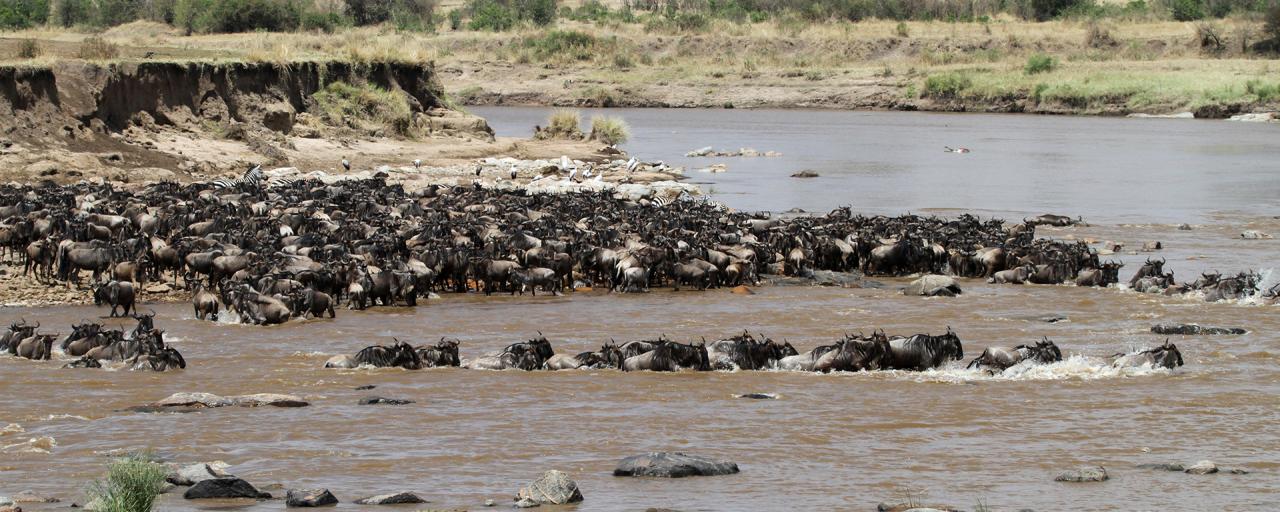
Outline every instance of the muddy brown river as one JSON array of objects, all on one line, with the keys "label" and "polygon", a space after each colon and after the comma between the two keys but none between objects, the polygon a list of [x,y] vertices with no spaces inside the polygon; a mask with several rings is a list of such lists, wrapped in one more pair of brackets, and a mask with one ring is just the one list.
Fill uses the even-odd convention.
[{"label": "muddy brown river", "polygon": [[[83,491],[115,454],[145,447],[174,462],[225,460],[233,473],[281,497],[285,488],[327,487],[352,511],[355,498],[395,491],[417,491],[436,508],[481,508],[487,498],[506,508],[518,488],[550,468],[570,472],[587,499],[564,510],[873,510],[878,502],[906,498],[974,510],[980,502],[994,510],[1265,510],[1280,506],[1280,307],[1253,301],[1206,304],[1199,298],[1142,295],[1121,289],[1085,289],[1072,286],[1000,286],[964,279],[960,298],[904,297],[896,290],[907,281],[888,279],[883,289],[760,287],[750,297],[719,290],[620,295],[592,292],[557,297],[446,295],[416,308],[382,308],[271,327],[199,322],[186,304],[156,304],[157,324],[190,364],[186,370],[166,373],[59,369],[65,361],[35,362],[0,356],[0,452],[0,496],[28,489],[64,499],[60,505],[23,505],[26,510],[47,510],[84,502]],[[1204,270],[1260,269],[1271,287],[1278,241],[1238,239],[1245,228],[1280,234],[1276,127],[1169,121],[904,114],[819,113],[832,133],[879,116],[898,127],[862,135],[811,158],[831,160],[831,182],[779,179],[807,162],[759,158],[706,180],[730,207],[777,210],[794,207],[820,211],[845,203],[866,212],[956,214],[967,211],[1010,218],[1047,211],[1083,216],[1092,226],[1041,230],[1044,235],[1121,241],[1131,248],[1160,239],[1169,268],[1183,281]],[[802,351],[850,332],[941,333],[949,326],[964,340],[965,363],[988,345],[1015,345],[1048,336],[1063,349],[1064,362],[988,375],[963,369],[963,362],[936,371],[817,375],[791,372],[626,373],[611,371],[325,370],[324,360],[397,337],[419,344],[446,336],[461,338],[464,360],[543,332],[559,353],[594,350],[604,341],[668,336],[685,341],[732,335],[745,329],[788,340]],[[815,122],[815,112],[776,113],[771,125],[757,112],[714,112],[724,142],[704,141],[672,127],[697,125],[698,111],[626,111],[637,140],[627,148],[647,159],[687,160],[674,155],[706,144],[796,152],[760,141]],[[954,176],[942,191],[927,178],[941,172],[900,150],[902,125],[915,123],[921,136],[975,148],[971,155],[937,154],[952,159],[981,156],[981,144],[934,133],[965,122],[1012,140],[1070,131],[1021,165],[963,165],[992,176]],[[737,461],[738,475],[674,480],[614,478],[610,473],[620,458],[648,451],[681,451]],[[1249,328],[1249,335],[1175,337],[1187,365],[1176,370],[1111,369],[1104,357],[1163,342],[1148,329],[1161,321]],[[229,395],[269,392],[297,394],[312,402],[305,408],[215,409],[179,414],[146,414],[124,410],[183,390]],[[70,323],[105,315],[105,308],[0,308],[0,322],[41,321],[45,332],[68,332]],[[1165,157],[1154,171],[1136,164],[1153,144],[1168,145],[1183,129],[1196,133],[1200,145],[1193,160]],[[190,503],[173,494],[163,497],[157,510],[280,510],[282,501]],[[1199,476],[1134,468],[1139,463],[1191,463],[1204,459],[1252,473]],[[1056,473],[1082,465],[1105,465],[1113,479],[1101,484],[1054,483]],[[523,109],[478,109],[504,134],[534,115]],[[871,159],[902,164],[901,177],[835,173]],[[405,406],[361,406],[356,402],[370,394],[416,401]],[[1124,281],[1148,255],[1121,254]],[[775,393],[777,400],[735,399],[741,393]],[[1098,145],[1092,137],[1115,138],[1136,126],[1139,134]],[[875,199],[878,190],[895,190],[902,200]],[[1037,320],[1048,314],[1069,318],[1055,324]],[[1135,178],[1129,173],[1160,173],[1165,179]],[[770,185],[763,190],[746,186],[755,177]]]}]

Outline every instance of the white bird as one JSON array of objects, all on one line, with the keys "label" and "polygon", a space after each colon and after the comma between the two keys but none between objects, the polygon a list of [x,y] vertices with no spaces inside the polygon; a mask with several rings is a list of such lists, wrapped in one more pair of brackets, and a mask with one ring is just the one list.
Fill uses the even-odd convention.
[{"label": "white bird", "polygon": [[584,178],[591,178],[593,175],[593,171],[592,173],[593,168],[589,163],[583,173]]},{"label": "white bird", "polygon": [[596,175],[592,180],[592,181],[597,182],[602,182],[603,178],[603,172],[600,172],[602,173]]},{"label": "white bird", "polygon": [[575,167],[571,169],[570,170],[568,177],[568,181],[574,181],[577,175],[578,171],[579,170]]},{"label": "white bird", "polygon": [[422,163],[421,159],[414,159],[412,163],[415,167],[416,168],[420,169]]},{"label": "white bird", "polygon": [[637,158],[633,157],[628,160],[626,167],[628,173],[633,172],[639,167],[639,162]]},{"label": "white bird", "polygon": [[510,177],[513,181],[517,178],[518,170],[517,172],[517,167],[513,165],[510,169]]},{"label": "white bird", "polygon": [[344,157],[341,161],[341,165],[347,170],[349,171],[351,169],[351,165],[349,161]]},{"label": "white bird", "polygon": [[477,177],[481,176],[482,170],[482,166],[480,165],[476,165],[474,169],[474,173]]},{"label": "white bird", "polygon": [[560,165],[561,169],[567,169],[571,167],[571,163],[567,156],[563,155],[560,160]]},{"label": "white bird", "polygon": [[544,177],[540,174],[538,174],[533,177],[531,181],[537,181],[543,178]]}]

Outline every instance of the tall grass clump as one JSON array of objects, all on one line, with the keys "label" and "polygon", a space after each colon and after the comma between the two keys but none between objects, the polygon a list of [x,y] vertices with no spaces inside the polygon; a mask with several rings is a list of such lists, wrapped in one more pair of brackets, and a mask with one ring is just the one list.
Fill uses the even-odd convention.
[{"label": "tall grass clump", "polygon": [[567,109],[557,109],[551,115],[548,121],[548,126],[537,135],[541,138],[568,139],[582,139],[583,135],[580,128],[581,121],[581,117],[578,111]]},{"label": "tall grass clump", "polygon": [[1272,84],[1265,84],[1260,80],[1254,79],[1246,82],[1246,92],[1257,97],[1258,101],[1265,102],[1269,102],[1275,100],[1280,100],[1280,82]]},{"label": "tall grass clump", "polygon": [[100,512],[149,512],[164,486],[167,470],[162,466],[152,462],[143,454],[135,454],[116,460],[110,464],[106,478],[90,485],[89,494],[99,505],[96,509]]},{"label": "tall grass clump", "polygon": [[98,36],[91,36],[84,39],[79,46],[77,53],[78,58],[86,60],[108,60],[113,59],[119,56],[119,47]]},{"label": "tall grass clump", "polygon": [[1030,75],[1049,72],[1057,67],[1057,60],[1050,56],[1043,54],[1036,54],[1029,57],[1024,69],[1025,74]]},{"label": "tall grass clump", "polygon": [[36,40],[28,38],[20,41],[16,55],[20,59],[33,59],[38,57],[42,54],[42,50]]},{"label": "tall grass clump", "polygon": [[963,74],[954,72],[948,72],[929,76],[926,80],[923,89],[923,96],[944,99],[952,99],[960,97],[965,90],[969,89],[972,85],[972,80],[967,76]]},{"label": "tall grass clump", "polygon": [[589,139],[599,141],[608,145],[620,144],[625,142],[629,139],[630,131],[628,124],[621,117],[603,116],[596,116],[592,118]]},{"label": "tall grass clump", "polygon": [[400,135],[408,135],[412,126],[412,111],[407,100],[402,92],[388,90],[369,84],[356,85],[345,82],[333,82],[312,96],[316,103],[319,116],[326,122],[356,129],[374,131],[387,126]]},{"label": "tall grass clump", "polygon": [[589,60],[593,56],[596,38],[589,34],[574,30],[551,30],[540,36],[524,39],[524,45],[533,50],[535,55],[541,60],[548,60],[554,58],[563,58],[569,60]]}]

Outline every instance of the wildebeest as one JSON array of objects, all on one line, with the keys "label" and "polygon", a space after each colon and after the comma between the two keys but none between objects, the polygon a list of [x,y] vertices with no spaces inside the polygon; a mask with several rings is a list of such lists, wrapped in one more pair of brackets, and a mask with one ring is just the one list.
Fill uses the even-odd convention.
[{"label": "wildebeest", "polygon": [[1119,269],[1123,267],[1123,263],[1107,262],[1096,268],[1085,269],[1080,271],[1074,283],[1078,286],[1105,287],[1118,283],[1118,275]]},{"label": "wildebeest", "polygon": [[845,338],[832,345],[819,346],[808,352],[784,358],[777,364],[779,368],[787,370],[812,371],[825,373],[840,371],[853,372],[871,370],[880,370],[889,368],[891,355],[887,337],[882,333],[876,333],[869,337],[854,336],[846,335]]},{"label": "wildebeest", "polygon": [[460,341],[456,339],[442,337],[435,345],[429,347],[423,346],[416,349],[417,352],[424,368],[439,367],[457,367],[461,365],[459,354],[459,349]]},{"label": "wildebeest", "polygon": [[995,372],[1001,371],[1025,361],[1032,361],[1038,364],[1047,364],[1062,361],[1061,350],[1047,337],[1033,345],[1019,345],[1012,348],[1004,347],[989,347],[980,355],[970,362],[967,368],[971,369],[975,368]]},{"label": "wildebeest", "polygon": [[545,369],[552,370],[583,369],[603,369],[608,368],[621,369],[623,361],[622,353],[618,346],[611,341],[602,345],[599,351],[583,352],[573,356],[562,354],[556,354],[544,363]]},{"label": "wildebeest", "polygon": [[555,355],[549,342],[545,337],[540,335],[539,337],[528,341],[509,345],[500,352],[483,356],[468,362],[465,367],[471,369],[502,370],[508,369],[535,370],[543,368],[544,364]]},{"label": "wildebeest", "polygon": [[192,298],[194,313],[197,319],[217,321],[220,308],[220,304],[216,294],[210,292],[201,284],[197,282],[194,285],[194,290]]},{"label": "wildebeest", "polygon": [[921,371],[938,367],[950,360],[959,360],[963,358],[963,351],[960,339],[949,327],[945,334],[937,336],[918,334],[908,337],[896,337],[889,340],[890,353],[889,367],[893,369]]},{"label": "wildebeest", "polygon": [[744,331],[742,334],[728,339],[717,341],[707,345],[708,355],[712,368],[720,370],[758,370],[771,367],[784,357],[797,355],[797,351],[788,342],[779,343],[762,336],[759,340]]},{"label": "wildebeest", "polygon": [[16,353],[16,348],[19,342],[25,339],[32,337],[40,325],[38,321],[34,326],[26,324],[25,318],[17,322],[11,323],[9,328],[0,338],[0,351],[6,351],[12,354]]},{"label": "wildebeest", "polygon": [[106,304],[111,306],[110,317],[117,317],[117,308],[122,308],[121,316],[128,316],[134,311],[135,293],[133,282],[113,280],[98,286],[94,292],[94,303],[98,306]]},{"label": "wildebeest", "polygon": [[1167,338],[1163,345],[1128,354],[1120,353],[1111,356],[1111,366],[1118,368],[1148,366],[1154,368],[1162,368],[1173,369],[1184,365],[1180,351]]},{"label": "wildebeest", "polygon": [[336,356],[328,360],[325,364],[325,368],[354,368],[364,365],[376,367],[397,367],[412,370],[422,369],[423,365],[421,358],[416,350],[410,344],[397,340],[391,346],[373,345],[359,351],[353,356]]},{"label": "wildebeest", "polygon": [[1081,218],[1073,219],[1068,216],[1052,214],[1043,214],[1028,220],[1024,218],[1023,220],[1025,224],[1032,226],[1046,225],[1060,227],[1065,227],[1084,223]]},{"label": "wildebeest", "polygon": [[1031,277],[1035,272],[1037,268],[1033,265],[1024,265],[1012,269],[995,272],[988,280],[988,283],[1005,284],[1024,284],[1030,282]]}]

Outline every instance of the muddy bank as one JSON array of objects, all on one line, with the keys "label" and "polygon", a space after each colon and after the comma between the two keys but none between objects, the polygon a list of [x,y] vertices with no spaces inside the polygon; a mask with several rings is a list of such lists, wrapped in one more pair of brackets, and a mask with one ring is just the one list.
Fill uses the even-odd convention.
[{"label": "muddy bank", "polygon": [[[406,154],[421,158],[480,157],[502,152],[485,120],[448,108],[432,65],[388,63],[358,64],[324,61],[286,63],[135,62],[105,65],[82,62],[61,62],[48,67],[0,67],[0,181],[51,180],[61,184],[93,176],[120,181],[186,180],[237,171],[256,164],[316,165],[348,158],[354,163],[371,166],[385,160],[404,164]],[[314,94],[337,82],[372,86],[389,92],[406,106],[409,114],[396,127],[365,123],[353,128],[325,122]],[[456,141],[448,155],[438,140]]]}]

